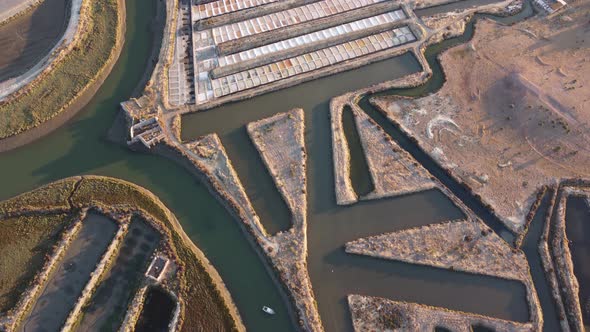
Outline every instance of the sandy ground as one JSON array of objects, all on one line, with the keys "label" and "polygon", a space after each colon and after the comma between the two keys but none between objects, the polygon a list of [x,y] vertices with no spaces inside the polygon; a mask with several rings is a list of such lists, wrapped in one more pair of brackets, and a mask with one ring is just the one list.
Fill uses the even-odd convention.
[{"label": "sandy ground", "polygon": [[424,98],[396,100],[390,96],[373,101],[388,117],[410,135],[416,138],[420,146],[437,160],[457,178],[473,189],[513,231],[521,232],[526,224],[526,216],[538,190],[543,185],[556,183],[560,178],[589,177],[590,152],[586,146],[589,136],[590,114],[583,112],[590,104],[587,86],[590,82],[590,27],[587,16],[590,11],[590,2],[577,2],[575,8],[571,8],[552,18],[537,18],[507,28],[486,20],[480,21],[476,27],[476,33],[471,43],[456,47],[444,53],[441,60],[448,80],[440,91]]},{"label": "sandy ground", "polygon": [[529,270],[525,255],[522,251],[513,249],[495,233],[480,221],[461,220],[400,231],[357,240],[346,244],[346,252],[411,263],[498,277],[526,282],[529,278]]},{"label": "sandy ground", "polygon": [[456,332],[472,332],[472,326],[479,326],[488,328],[487,330],[499,332],[534,331],[533,327],[529,324],[524,324],[495,319],[477,315],[454,311],[442,308],[428,306],[412,303],[398,302],[380,298],[357,295],[349,295],[348,302],[352,315],[353,325],[356,332],[367,331],[435,331],[435,328],[444,328]]}]

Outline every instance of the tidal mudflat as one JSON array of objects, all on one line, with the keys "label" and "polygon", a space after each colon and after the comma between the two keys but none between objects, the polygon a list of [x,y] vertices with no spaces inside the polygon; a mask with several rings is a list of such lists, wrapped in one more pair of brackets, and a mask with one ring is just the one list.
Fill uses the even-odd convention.
[{"label": "tidal mudflat", "polygon": [[57,330],[63,325],[89,279],[112,240],[118,227],[116,223],[105,216],[95,213],[89,213],[83,221],[79,231],[68,247],[62,260],[55,268],[54,272],[50,275],[42,292],[32,309],[30,313],[21,326],[21,331],[36,330]]}]

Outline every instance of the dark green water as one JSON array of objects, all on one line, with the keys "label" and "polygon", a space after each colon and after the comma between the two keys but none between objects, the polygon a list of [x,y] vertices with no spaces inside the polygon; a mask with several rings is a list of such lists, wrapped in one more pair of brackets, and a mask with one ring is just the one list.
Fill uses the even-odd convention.
[{"label": "dark green water", "polygon": [[342,114],[342,128],[349,146],[350,160],[350,173],[351,183],[354,190],[359,197],[365,196],[375,189],[370,175],[368,163],[362,147],[362,143],[359,135],[354,116],[350,107],[346,106]]},{"label": "dark green water", "polygon": [[566,213],[566,231],[568,239],[574,267],[574,273],[580,286],[579,293],[579,299],[582,311],[582,316],[584,327],[590,332],[590,240],[588,236],[590,229],[590,205],[585,197],[571,196],[567,198]]},{"label": "dark green water", "polygon": [[538,295],[544,318],[543,331],[560,331],[559,319],[554,306],[554,301],[552,297],[550,285],[545,275],[541,258],[539,254],[539,246],[545,225],[547,214],[551,213],[550,199],[553,193],[549,192],[544,197],[530,225],[529,230],[524,240],[521,248],[524,252],[527,258],[535,287]]},{"label": "dark green water", "polygon": [[[348,208],[336,207],[334,194],[328,104],[331,97],[375,83],[396,78],[420,70],[418,63],[411,55],[405,55],[358,69],[199,114],[183,117],[183,134],[186,139],[211,132],[219,134],[265,226],[272,233],[289,227],[289,214],[244,129],[246,123],[295,107],[303,107],[306,112],[306,139],[309,155],[309,269],[323,322],[327,331],[343,331],[352,330],[344,296],[351,293],[379,296],[446,307],[520,321],[528,319],[523,287],[517,283],[430,268],[347,255],[341,250],[345,242],[366,236],[458,218],[463,215],[441,192],[433,191],[392,199],[360,203]],[[205,253],[220,273],[236,302],[246,326],[253,331],[287,331],[292,329],[285,307],[276,288],[236,222],[196,179],[180,167],[160,157],[135,153],[106,141],[105,136],[115,117],[120,102],[129,98],[148,63],[147,55],[152,44],[154,5],[136,0],[128,0],[127,42],[121,58],[110,76],[91,103],[72,121],[47,137],[17,150],[0,155],[0,199],[4,199],[54,180],[78,174],[98,174],[121,178],[148,188],[163,200],[177,216],[189,236]],[[269,318],[260,311],[262,305],[272,306],[278,314]],[[444,80],[443,75],[436,75],[435,79]]]},{"label": "dark green water", "polygon": [[145,303],[137,323],[135,327],[135,331],[140,332],[164,332],[168,331],[168,325],[172,320],[176,304],[172,298],[163,290],[159,288],[150,288],[147,293]]}]

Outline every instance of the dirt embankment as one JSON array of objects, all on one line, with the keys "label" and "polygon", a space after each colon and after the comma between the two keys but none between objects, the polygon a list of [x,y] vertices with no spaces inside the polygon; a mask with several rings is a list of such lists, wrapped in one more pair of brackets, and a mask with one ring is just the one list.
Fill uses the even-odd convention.
[{"label": "dirt embankment", "polygon": [[463,332],[473,331],[472,327],[479,327],[485,331],[490,330],[500,332],[531,332],[536,331],[530,323],[524,324],[518,323],[450,310],[442,308],[410,303],[393,301],[382,298],[354,295],[349,295],[348,302],[352,315],[353,325],[356,332],[367,331],[434,331],[440,329]]}]

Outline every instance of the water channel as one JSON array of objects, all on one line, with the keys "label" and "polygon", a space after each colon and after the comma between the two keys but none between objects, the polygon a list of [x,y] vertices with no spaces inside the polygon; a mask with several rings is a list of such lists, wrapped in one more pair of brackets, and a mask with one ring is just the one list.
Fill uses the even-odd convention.
[{"label": "water channel", "polygon": [[575,196],[571,196],[567,198],[566,211],[566,231],[569,242],[569,247],[572,255],[572,259],[574,267],[574,273],[580,286],[579,295],[579,299],[582,311],[582,317],[585,329],[590,331],[590,266],[588,263],[590,260],[590,240],[587,235],[590,230],[590,205],[585,197]]},{"label": "water channel", "polygon": [[[266,228],[272,233],[289,227],[289,214],[244,129],[246,123],[295,107],[302,107],[306,113],[306,139],[309,155],[309,258],[308,265],[323,322],[327,331],[343,331],[352,330],[345,301],[345,294],[355,293],[428,304],[520,321],[528,320],[523,286],[517,283],[430,268],[346,255],[342,248],[345,242],[370,235],[424,225],[462,217],[462,213],[441,192],[433,191],[391,199],[360,203],[350,207],[337,207],[334,196],[328,104],[331,97],[353,90],[418,71],[420,67],[412,55],[404,55],[354,70],[202,113],[183,117],[183,135],[188,139],[212,132],[219,134]],[[179,166],[160,157],[130,152],[126,147],[113,144],[106,140],[106,135],[118,111],[118,103],[130,97],[148,64],[148,55],[153,41],[152,28],[156,5],[136,0],[127,0],[127,29],[126,44],[120,59],[108,79],[87,107],[65,126],[32,144],[0,155],[0,199],[4,199],[54,180],[78,174],[97,174],[118,177],[146,187],[162,199],[176,215],[191,238],[204,252],[220,273],[236,302],[246,326],[252,331],[287,331],[293,329],[278,291],[235,221],[195,178]],[[261,305],[270,305],[278,314],[271,318],[264,316],[260,309]],[[439,68],[433,81],[443,79]]]}]

